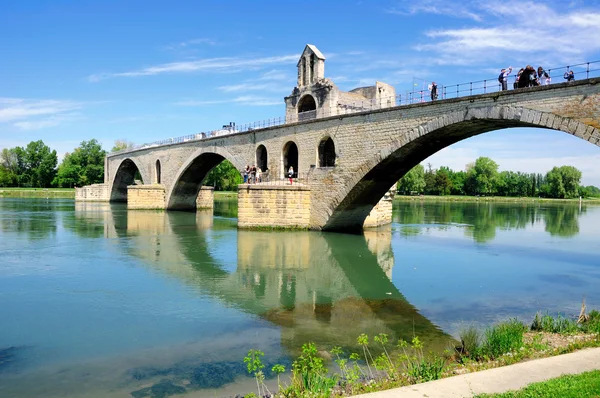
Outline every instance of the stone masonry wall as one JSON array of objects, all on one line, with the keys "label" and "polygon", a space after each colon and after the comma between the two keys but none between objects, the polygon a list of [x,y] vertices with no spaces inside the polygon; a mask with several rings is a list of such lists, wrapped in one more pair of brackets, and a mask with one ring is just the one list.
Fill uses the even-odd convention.
[{"label": "stone masonry wall", "polygon": [[128,186],[127,193],[128,198],[127,201],[127,209],[165,209],[165,189],[163,185],[157,184],[152,184],[150,185],[134,185]]},{"label": "stone masonry wall", "polygon": [[75,201],[89,201],[108,202],[110,199],[110,184],[94,184],[79,188],[75,188]]},{"label": "stone masonry wall", "polygon": [[214,208],[214,187],[207,186],[203,186],[200,190],[197,197],[196,202],[196,209],[210,209]]},{"label": "stone masonry wall", "polygon": [[310,211],[311,205],[310,188],[299,185],[284,186],[253,184],[238,185],[238,228],[274,227],[292,229],[305,229],[310,227]]}]

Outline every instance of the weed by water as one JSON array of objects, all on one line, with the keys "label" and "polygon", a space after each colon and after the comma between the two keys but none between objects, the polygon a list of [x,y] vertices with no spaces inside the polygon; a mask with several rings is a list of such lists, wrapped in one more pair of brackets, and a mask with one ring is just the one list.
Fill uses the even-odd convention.
[{"label": "weed by water", "polygon": [[551,315],[547,314],[542,315],[538,312],[535,316],[530,328],[533,331],[542,331],[550,333],[557,333],[564,334],[575,333],[579,331],[579,325],[574,321],[566,318],[559,313],[556,318],[552,317]]},{"label": "weed by water", "polygon": [[482,338],[481,334],[478,329],[473,326],[469,326],[459,331],[459,336],[461,343],[460,354],[473,359],[477,357],[479,352]]},{"label": "weed by water", "polygon": [[480,355],[492,359],[498,358],[500,356],[509,352],[519,350],[523,345],[523,337],[525,330],[524,324],[516,319],[511,319],[511,320],[501,323],[490,328],[485,331],[485,339],[480,350]]}]

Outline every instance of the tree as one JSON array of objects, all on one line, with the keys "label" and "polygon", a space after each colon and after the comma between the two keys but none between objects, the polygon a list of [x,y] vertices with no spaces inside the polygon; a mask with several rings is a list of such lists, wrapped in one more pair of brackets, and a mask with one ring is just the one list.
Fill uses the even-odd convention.
[{"label": "tree", "polygon": [[26,183],[33,187],[46,187],[51,185],[56,171],[57,159],[57,155],[55,150],[51,150],[48,146],[44,144],[42,140],[30,142],[25,149],[24,154],[24,172]]},{"label": "tree", "polygon": [[418,164],[418,165],[414,167],[399,180],[398,185],[398,192],[405,195],[409,195],[414,192],[415,193],[422,193],[425,188],[424,168],[422,164]]},{"label": "tree", "polygon": [[499,181],[498,168],[498,164],[488,157],[478,157],[472,167],[468,168],[467,177],[469,181],[469,185],[474,191],[474,193],[488,195],[493,194],[496,190]]},{"label": "tree", "polygon": [[24,150],[20,147],[9,149],[3,149],[0,153],[0,186],[19,186],[21,182],[21,177],[24,173]]},{"label": "tree", "polygon": [[240,172],[228,160],[224,160],[210,171],[207,175],[203,183],[205,185],[212,185],[218,191],[234,191],[238,185],[242,183],[242,178]]},{"label": "tree", "polygon": [[450,194],[452,187],[452,181],[450,177],[451,171],[448,167],[441,167],[437,171],[435,175],[435,180],[436,190],[439,195],[446,195]]},{"label": "tree", "polygon": [[115,140],[115,141],[114,145],[110,152],[117,152],[123,150],[132,148],[134,145],[133,143],[126,140]]},{"label": "tree", "polygon": [[106,151],[102,148],[100,144],[95,138],[89,141],[82,141],[79,147],[74,149],[73,153],[67,153],[58,169],[54,184],[64,187],[82,186],[102,182],[104,178],[104,159],[106,155]]},{"label": "tree", "polygon": [[581,172],[573,166],[562,166],[560,167],[555,167],[546,174],[544,187],[542,185],[542,190],[545,194],[547,196],[555,198],[576,198],[579,194],[579,186],[581,178]]}]

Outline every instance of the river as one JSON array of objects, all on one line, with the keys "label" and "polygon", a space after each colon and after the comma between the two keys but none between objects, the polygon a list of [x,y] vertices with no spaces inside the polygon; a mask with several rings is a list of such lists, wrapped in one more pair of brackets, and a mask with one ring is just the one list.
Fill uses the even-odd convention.
[{"label": "river", "polygon": [[254,381],[245,375],[244,357],[250,348],[263,350],[268,369],[277,362],[288,366],[305,342],[314,341],[322,351],[341,345],[346,352],[357,351],[356,337],[361,333],[387,333],[391,339],[421,337],[427,349],[442,350],[450,346],[463,326],[472,325],[482,328],[514,316],[528,322],[538,310],[577,316],[583,296],[589,308],[600,308],[600,207],[542,203],[394,202],[393,224],[357,236],[307,231],[248,231],[236,229],[237,201],[217,199],[214,210],[195,213],[127,210],[125,205],[77,203],[67,199],[0,199],[0,397],[152,397],[185,390],[188,397],[231,396],[254,391]]}]

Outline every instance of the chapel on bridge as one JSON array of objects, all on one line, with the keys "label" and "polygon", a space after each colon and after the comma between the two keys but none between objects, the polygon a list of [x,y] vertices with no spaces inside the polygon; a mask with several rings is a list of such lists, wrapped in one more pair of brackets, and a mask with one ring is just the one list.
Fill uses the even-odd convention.
[{"label": "chapel on bridge", "polygon": [[297,85],[289,96],[285,97],[286,109],[286,123],[290,123],[318,118],[395,106],[395,89],[390,85],[377,81],[374,86],[360,87],[347,92],[342,91],[329,79],[325,77],[324,70],[325,56],[313,45],[307,44],[297,64],[298,72]]}]

